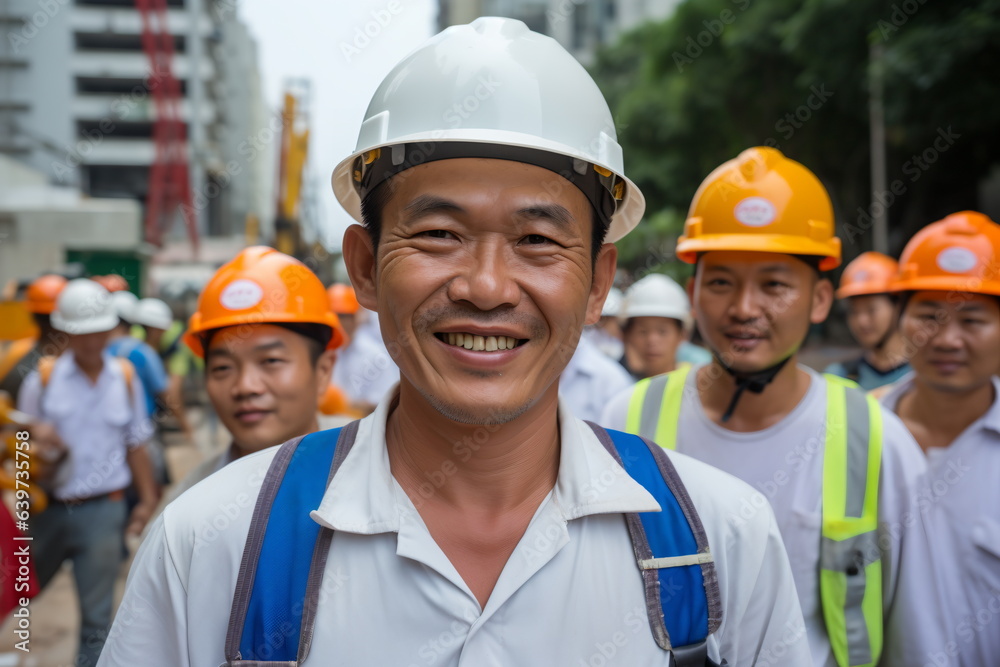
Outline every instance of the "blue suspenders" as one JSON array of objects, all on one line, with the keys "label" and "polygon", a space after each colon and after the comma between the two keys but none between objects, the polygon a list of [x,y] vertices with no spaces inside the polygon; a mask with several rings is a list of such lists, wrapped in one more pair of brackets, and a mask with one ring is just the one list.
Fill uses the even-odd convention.
[{"label": "blue suspenders", "polygon": [[[243,555],[226,638],[226,664],[230,667],[298,666],[306,659],[310,649],[321,581],[334,531],[315,523],[308,513],[319,505],[326,488],[353,444],[358,427],[356,422],[342,428],[315,433],[284,443],[272,462],[258,497]],[[588,423],[604,446],[634,480],[642,484],[659,503],[663,511],[625,514],[644,587],[651,631],[659,646],[671,654],[671,664],[681,667],[704,667],[714,665],[707,657],[706,638],[721,624],[721,601],[715,569],[702,524],[681,481],[662,448],[638,436],[608,430]]]}]

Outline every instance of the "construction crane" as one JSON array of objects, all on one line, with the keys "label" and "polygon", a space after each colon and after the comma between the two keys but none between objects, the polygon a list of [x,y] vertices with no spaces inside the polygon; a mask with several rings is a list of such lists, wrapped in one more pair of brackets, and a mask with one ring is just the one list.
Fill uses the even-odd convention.
[{"label": "construction crane", "polygon": [[[186,226],[194,254],[198,253],[198,231],[192,199],[187,144],[187,128],[181,116],[180,106],[182,98],[180,84],[172,72],[174,48],[173,38],[168,26],[166,0],[135,0],[142,22],[142,43],[151,67],[150,87],[155,106],[155,119],[153,125],[155,157],[150,169],[149,184],[146,206],[145,229],[146,240],[156,246],[162,245],[163,233],[169,230],[179,210]],[[191,76],[196,76],[198,63],[191,63]]]},{"label": "construction crane", "polygon": [[277,208],[275,222],[275,247],[280,251],[293,256],[302,256],[303,250],[300,216],[303,175],[308,152],[309,124],[310,81],[303,79],[294,79],[286,81],[282,116],[282,133],[280,146],[277,197]]}]

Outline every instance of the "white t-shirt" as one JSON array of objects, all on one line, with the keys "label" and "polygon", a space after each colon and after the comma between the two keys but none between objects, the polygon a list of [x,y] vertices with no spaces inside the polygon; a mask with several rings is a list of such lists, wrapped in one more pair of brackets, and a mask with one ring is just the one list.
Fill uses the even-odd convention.
[{"label": "white t-shirt", "polygon": [[[910,634],[910,641],[901,643],[904,657],[893,665],[983,666],[1000,664],[1000,379],[993,378],[995,398],[991,408],[964,431],[947,448],[930,448],[927,453],[928,466],[927,483],[920,491],[918,498],[919,517],[926,528],[927,539],[908,545],[901,573],[901,606]],[[895,410],[900,398],[913,389],[912,375],[895,384],[880,400],[887,408]]]},{"label": "white t-shirt", "polygon": [[590,339],[582,336],[574,353],[560,377],[559,393],[561,397],[571,408],[575,416],[581,419],[597,422],[609,400],[618,393],[633,384],[633,380],[627,371],[619,364],[603,354]]},{"label": "white t-shirt", "polygon": [[[561,450],[557,482],[540,506],[507,563],[484,609],[430,534],[417,511],[392,475],[385,446],[385,426],[392,395],[361,423],[355,445],[311,517],[336,531],[324,574],[312,647],[304,667],[343,665],[441,666],[668,665],[668,655],[655,644],[646,613],[642,581],[622,512],[655,511],[660,507],[609,455],[589,428],[560,405]],[[216,667],[224,662],[224,643],[233,595],[256,497],[276,447],[238,459],[188,491],[165,510],[149,532],[132,566],[125,594],[98,665],[104,667],[147,665]],[[737,526],[726,520],[750,490],[734,478],[684,456],[670,455],[702,521],[717,568],[723,614],[722,626],[708,638],[709,656],[718,662],[721,654],[731,666],[776,665],[796,667],[809,664],[809,650],[792,577],[773,516],[767,507]],[[471,456],[471,451],[456,447],[457,458]]]},{"label": "white t-shirt", "polygon": [[[740,499],[738,511],[731,514],[729,520],[738,525],[770,503],[773,508],[791,563],[812,649],[813,663],[819,667],[835,667],[819,599],[819,551],[822,523],[822,470],[825,435],[826,383],[818,373],[803,366],[798,366],[810,375],[810,387],[800,403],[780,422],[764,430],[746,433],[731,431],[713,422],[704,412],[696,387],[697,368],[690,370],[685,387],[677,434],[677,450],[739,477],[757,490]],[[903,532],[901,518],[914,507],[918,481],[927,468],[919,447],[896,416],[883,410],[883,450],[879,505],[880,543],[883,562],[883,605],[886,613],[891,612],[896,591]],[[601,424],[608,428],[624,430],[631,389],[614,398],[603,413]]]}]

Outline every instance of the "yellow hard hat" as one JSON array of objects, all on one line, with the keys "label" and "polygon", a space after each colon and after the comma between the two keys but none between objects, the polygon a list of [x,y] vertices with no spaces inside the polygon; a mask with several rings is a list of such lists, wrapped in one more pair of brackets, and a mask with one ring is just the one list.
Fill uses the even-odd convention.
[{"label": "yellow hard hat", "polygon": [[766,147],[755,147],[744,151],[737,157],[716,168],[701,184],[692,201],[684,231],[677,244],[677,257],[684,262],[695,263],[699,253],[722,250],[771,252],[820,257],[819,270],[832,270],[840,264],[841,242],[834,234],[834,220],[831,202],[826,190],[817,177],[803,165],[786,157],[778,150]]}]

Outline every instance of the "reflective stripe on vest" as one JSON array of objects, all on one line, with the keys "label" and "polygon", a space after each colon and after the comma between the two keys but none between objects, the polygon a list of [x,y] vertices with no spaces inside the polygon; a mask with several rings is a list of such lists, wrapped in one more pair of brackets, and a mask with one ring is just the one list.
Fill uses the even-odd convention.
[{"label": "reflective stripe on vest", "polygon": [[[878,488],[880,475],[882,440],[881,410],[875,398],[867,395],[854,382],[831,375],[824,375],[827,391],[826,430],[824,447],[819,587],[824,620],[837,664],[841,667],[867,667],[878,663],[883,644],[881,553],[878,546]],[[625,430],[645,437],[668,449],[676,449],[677,431],[685,386],[690,367],[639,381],[630,397]]]}]

